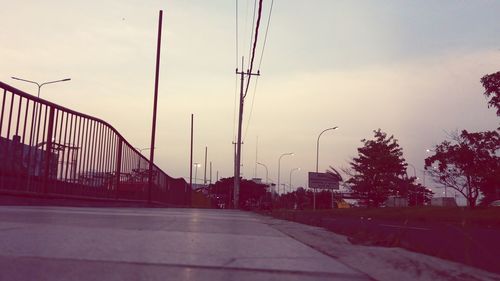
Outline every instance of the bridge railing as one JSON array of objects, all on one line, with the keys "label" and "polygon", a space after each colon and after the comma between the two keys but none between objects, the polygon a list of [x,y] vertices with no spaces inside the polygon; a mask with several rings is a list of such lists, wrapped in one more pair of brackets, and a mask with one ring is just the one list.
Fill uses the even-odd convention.
[{"label": "bridge railing", "polygon": [[97,118],[74,111],[28,94],[0,81],[0,191],[66,196],[71,197],[102,198],[114,200],[124,200],[147,201],[151,191],[151,201],[175,205],[189,205],[190,189],[184,179],[173,179],[155,165],[153,165],[153,183],[150,191],[148,182],[149,160],[130,144],[119,132],[106,122]]}]

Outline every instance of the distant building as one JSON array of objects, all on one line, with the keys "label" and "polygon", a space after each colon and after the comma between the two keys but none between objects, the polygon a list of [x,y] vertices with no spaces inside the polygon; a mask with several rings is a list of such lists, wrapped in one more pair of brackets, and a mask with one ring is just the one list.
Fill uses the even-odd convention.
[{"label": "distant building", "polygon": [[431,199],[431,206],[450,207],[457,207],[457,205],[456,201],[454,197],[437,197]]},{"label": "distant building", "polygon": [[260,178],[252,178],[251,180],[256,183],[259,184],[263,184],[262,181],[262,179]]},{"label": "distant building", "polygon": [[206,190],[206,189],[208,186],[209,185],[198,183],[192,183],[192,190]]},{"label": "distant building", "polygon": [[[1,171],[7,174],[29,176],[42,176],[45,174],[46,162],[46,151],[36,146],[30,146],[20,142],[21,140],[19,136],[14,136],[12,140],[6,138],[0,137],[0,171]],[[49,178],[56,178],[58,169],[58,160],[59,156],[57,153],[51,152],[50,157]]]},{"label": "distant building", "polygon": [[391,196],[390,197],[389,196],[385,202],[385,203],[387,207],[408,207],[408,202],[407,198],[403,197]]}]

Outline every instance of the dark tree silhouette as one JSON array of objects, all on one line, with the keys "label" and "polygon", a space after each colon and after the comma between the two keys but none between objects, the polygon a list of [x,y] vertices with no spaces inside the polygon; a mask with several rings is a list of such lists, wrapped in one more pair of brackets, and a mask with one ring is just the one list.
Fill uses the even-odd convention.
[{"label": "dark tree silhouette", "polygon": [[463,130],[460,135],[456,134],[452,135],[451,141],[444,141],[435,147],[434,151],[434,155],[425,159],[425,168],[434,179],[435,181],[452,188],[456,190],[466,197],[468,202],[468,206],[472,208],[476,206],[477,200],[481,191],[484,196],[483,201],[486,203],[496,199],[500,196],[500,157],[497,155],[500,148],[500,139],[498,131],[492,131],[472,133]]},{"label": "dark tree silhouette", "polygon": [[[251,180],[241,179],[240,186],[240,195],[239,202],[241,202],[241,207],[244,208],[257,207],[266,197],[267,185],[263,184],[259,184]],[[209,186],[209,191],[211,200],[213,206],[217,206],[222,203],[224,203],[226,208],[230,208],[232,205],[232,190],[234,186],[234,177],[227,178],[223,178],[214,184]]]},{"label": "dark tree silhouette", "polygon": [[313,196],[311,191],[308,191],[302,187],[299,187],[294,193],[297,206],[298,209],[303,209],[312,208],[312,198]]},{"label": "dark tree silhouette", "polygon": [[407,163],[406,165],[402,150],[394,136],[387,137],[387,134],[378,129],[374,133],[374,140],[361,140],[365,146],[358,148],[359,156],[353,159],[350,163],[353,173],[348,181],[354,194],[364,199],[365,203],[371,207],[377,207],[384,203],[389,195],[402,195],[406,196],[406,189],[401,187],[406,184],[415,180],[415,178],[405,178]]},{"label": "dark tree silhouette", "polygon": [[432,198],[434,193],[423,185],[414,183],[413,178],[408,180],[401,183],[399,193],[401,195],[406,195],[408,202],[408,206],[422,206],[426,204],[429,204]]},{"label": "dark tree silhouette", "polygon": [[497,116],[500,116],[500,71],[495,73],[487,75],[481,78],[481,82],[483,86],[485,89],[484,95],[486,95],[489,99],[488,103],[488,107],[495,107],[497,110]]}]

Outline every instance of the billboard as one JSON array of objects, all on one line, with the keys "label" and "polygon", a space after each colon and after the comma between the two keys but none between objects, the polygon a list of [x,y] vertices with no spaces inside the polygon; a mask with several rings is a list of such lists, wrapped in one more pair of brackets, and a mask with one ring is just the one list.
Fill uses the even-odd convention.
[{"label": "billboard", "polygon": [[334,174],[330,173],[323,173],[309,172],[308,174],[308,178],[309,188],[328,189],[334,189],[338,190],[339,188],[339,183],[342,179],[340,177]]}]

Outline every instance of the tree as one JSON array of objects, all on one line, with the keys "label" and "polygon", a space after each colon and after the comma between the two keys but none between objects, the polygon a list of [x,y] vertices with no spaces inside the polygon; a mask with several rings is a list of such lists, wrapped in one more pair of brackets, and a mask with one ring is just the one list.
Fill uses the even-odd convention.
[{"label": "tree", "polygon": [[384,203],[389,195],[406,195],[406,189],[401,188],[406,184],[415,180],[415,178],[405,178],[407,163],[406,165],[402,150],[394,136],[387,137],[387,134],[378,129],[374,131],[374,140],[361,140],[365,146],[358,148],[359,156],[350,162],[352,173],[351,177],[348,181],[354,194],[363,199],[368,206],[377,207]]},{"label": "tree", "polygon": [[[268,186],[264,184],[260,184],[250,180],[241,179],[240,186],[239,200],[242,207],[253,207],[250,205],[257,205],[262,201],[266,194]],[[227,178],[223,178],[214,184],[209,186],[209,192],[211,197],[212,205],[216,205],[224,203],[227,208],[232,206],[232,191],[234,187],[234,177]]]},{"label": "tree", "polygon": [[412,181],[414,180],[409,180],[401,183],[399,194],[405,194],[407,198],[408,202],[408,206],[422,206],[426,204],[429,204],[434,193],[429,189],[419,183],[417,184]]},{"label": "tree", "polygon": [[458,133],[451,136],[451,141],[446,140],[435,147],[433,155],[425,159],[425,168],[434,179],[435,181],[452,188],[461,193],[467,200],[469,207],[473,208],[476,206],[480,191],[484,196],[483,202],[489,202],[498,198],[500,187],[500,157],[497,155],[500,148],[500,136],[498,131],[492,131],[472,133],[463,130],[459,136]]},{"label": "tree", "polygon": [[500,116],[500,71],[495,73],[487,75],[481,78],[481,82],[483,86],[485,89],[484,95],[490,99],[488,102],[488,107],[495,107],[497,110],[497,116]]}]

